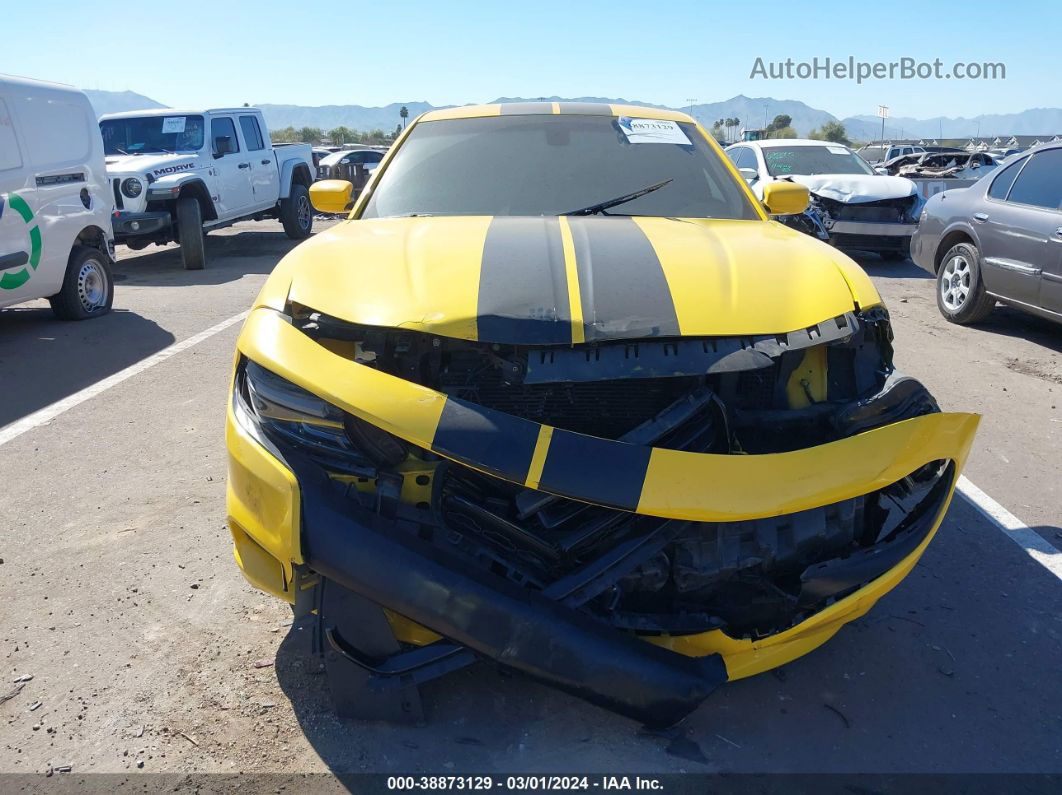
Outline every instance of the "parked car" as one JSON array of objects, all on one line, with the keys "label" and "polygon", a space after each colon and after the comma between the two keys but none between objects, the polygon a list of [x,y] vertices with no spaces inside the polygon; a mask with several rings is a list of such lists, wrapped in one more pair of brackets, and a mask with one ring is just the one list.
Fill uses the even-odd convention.
[{"label": "parked car", "polygon": [[312,147],[312,158],[316,174],[316,169],[319,165],[320,161],[332,154],[331,150],[323,147]]},{"label": "parked car", "polygon": [[163,109],[103,115],[100,122],[115,207],[114,226],[115,240],[136,249],[179,240],[184,267],[193,270],[205,267],[204,230],[217,229],[248,219],[280,218],[287,236],[299,240],[311,235],[313,215],[307,192],[315,173],[311,147],[307,144],[272,144],[260,109],[245,108],[184,111]]},{"label": "parked car", "polygon": [[725,150],[759,198],[768,184],[781,180],[804,184],[811,193],[810,208],[803,215],[781,220],[842,248],[873,251],[886,259],[902,260],[906,257],[922,201],[915,184],[910,179],[879,175],[861,158],[845,146],[829,142],[798,139],[769,139],[732,145]]},{"label": "parked car", "polygon": [[924,207],[912,245],[912,259],[937,277],[937,305],[946,319],[959,324],[975,323],[988,317],[997,300],[1051,320],[1062,321],[1062,144],[1047,144],[1023,154],[967,188],[941,192],[930,199]]},{"label": "parked car", "polygon": [[[716,145],[688,115],[668,110],[587,103],[545,102],[451,108],[421,115],[359,198],[348,219],[288,253],[268,278],[239,336],[227,421],[229,521],[238,564],[252,584],[294,605],[296,620],[319,654],[340,714],[413,721],[421,716],[416,684],[484,658],[653,726],[671,725],[689,713],[716,685],[780,665],[817,647],[906,576],[939,525],[978,423],[973,415],[942,414],[923,385],[894,371],[888,314],[869,277],[843,253],[770,219],[804,209],[809,191],[796,182],[770,181],[759,202]],[[325,179],[310,188],[318,211],[342,212],[353,190],[349,182]]]},{"label": "parked car", "polygon": [[871,165],[875,165],[903,155],[926,153],[927,149],[920,145],[865,145],[854,152]]},{"label": "parked car", "polygon": [[881,174],[909,177],[911,179],[977,179],[993,170],[1002,159],[987,152],[961,152],[957,151],[906,155],[894,158],[875,167],[875,171]]},{"label": "parked car", "polygon": [[55,315],[64,320],[78,320],[104,315],[111,309],[114,289],[111,269],[113,246],[110,218],[111,199],[105,172],[103,146],[92,106],[84,93],[68,86],[0,75],[0,308],[38,298],[47,298]]},{"label": "parked car", "polygon": [[318,165],[317,175],[319,179],[329,179],[334,176],[333,172],[338,172],[337,167],[342,166],[353,168],[359,165],[363,166],[366,174],[370,174],[382,160],[385,153],[375,150],[366,148],[354,150],[343,150],[329,155],[321,159]]}]

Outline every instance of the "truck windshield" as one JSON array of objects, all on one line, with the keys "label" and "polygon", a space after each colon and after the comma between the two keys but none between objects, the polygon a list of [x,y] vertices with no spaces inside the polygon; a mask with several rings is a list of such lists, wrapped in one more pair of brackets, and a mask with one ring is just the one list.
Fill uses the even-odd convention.
[{"label": "truck windshield", "polygon": [[204,118],[198,115],[177,115],[173,116],[146,116],[104,120],[99,123],[104,143],[105,154],[110,155],[177,152],[193,152],[202,148],[204,141]]},{"label": "truck windshield", "polygon": [[861,158],[844,146],[827,144],[820,146],[769,147],[762,149],[768,173],[773,176],[798,175],[853,174],[875,175],[873,169]]},{"label": "truck windshield", "polygon": [[739,184],[693,124],[587,115],[559,115],[502,116],[422,122],[415,126],[387,166],[360,217],[369,218],[417,215],[453,215],[536,216],[569,213],[667,181],[663,187],[606,211],[611,214],[670,217],[756,219],[760,217]]}]

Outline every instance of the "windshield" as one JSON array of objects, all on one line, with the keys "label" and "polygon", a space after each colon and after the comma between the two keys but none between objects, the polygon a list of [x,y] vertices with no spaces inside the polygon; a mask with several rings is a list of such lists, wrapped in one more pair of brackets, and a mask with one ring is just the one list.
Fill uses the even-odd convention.
[{"label": "windshield", "polygon": [[178,115],[174,116],[149,116],[104,120],[99,123],[104,143],[105,155],[129,154],[192,152],[202,148],[204,141],[204,118],[198,115]]},{"label": "windshield", "polygon": [[773,176],[840,174],[856,174],[875,175],[873,169],[861,158],[844,146],[824,144],[820,146],[764,147],[763,152],[768,173]]},{"label": "windshield", "polygon": [[384,171],[360,218],[414,215],[469,215],[522,216],[559,215],[584,208],[670,180],[666,186],[606,211],[612,214],[671,217],[758,219],[759,215],[719,157],[692,124],[631,121],[607,116],[563,115],[504,116],[422,122],[416,125]]}]

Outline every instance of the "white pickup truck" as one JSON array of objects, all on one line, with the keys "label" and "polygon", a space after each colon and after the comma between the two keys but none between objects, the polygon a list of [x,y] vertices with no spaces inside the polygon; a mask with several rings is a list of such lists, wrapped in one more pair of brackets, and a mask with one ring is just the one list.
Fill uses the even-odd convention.
[{"label": "white pickup truck", "polygon": [[260,109],[245,108],[184,111],[164,109],[108,114],[100,118],[108,178],[112,187],[115,209],[112,220],[116,242],[138,249],[151,245],[179,241],[185,269],[200,270],[205,266],[204,232],[248,219],[279,218],[289,238],[304,239],[312,232],[313,212],[307,193],[315,172],[310,144],[272,145]]}]

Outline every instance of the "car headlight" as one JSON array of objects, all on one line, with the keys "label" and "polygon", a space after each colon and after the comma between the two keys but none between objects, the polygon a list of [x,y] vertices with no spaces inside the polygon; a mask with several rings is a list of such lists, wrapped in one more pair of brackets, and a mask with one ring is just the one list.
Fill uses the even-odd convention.
[{"label": "car headlight", "polygon": [[143,189],[143,184],[139,178],[131,177],[122,181],[121,186],[121,190],[124,195],[129,198],[135,198],[139,196]]},{"label": "car headlight", "polygon": [[245,360],[238,372],[235,384],[234,407],[238,421],[262,443],[283,455],[283,449],[289,448],[308,455],[330,469],[369,475],[373,466],[393,466],[406,457],[406,444],[388,432],[349,414],[306,390],[249,360]]}]

